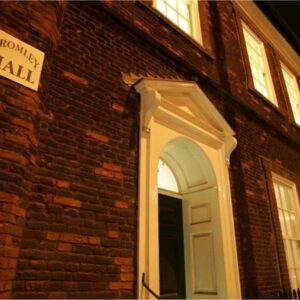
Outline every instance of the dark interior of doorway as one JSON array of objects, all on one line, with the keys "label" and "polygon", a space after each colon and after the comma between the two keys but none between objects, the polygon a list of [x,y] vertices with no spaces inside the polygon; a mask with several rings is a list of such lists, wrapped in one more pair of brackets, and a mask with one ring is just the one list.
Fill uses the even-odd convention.
[{"label": "dark interior of doorway", "polygon": [[186,299],[185,281],[184,248],[183,234],[182,211],[182,200],[172,197],[160,194],[159,195],[159,253],[160,275],[160,293],[161,299]]}]

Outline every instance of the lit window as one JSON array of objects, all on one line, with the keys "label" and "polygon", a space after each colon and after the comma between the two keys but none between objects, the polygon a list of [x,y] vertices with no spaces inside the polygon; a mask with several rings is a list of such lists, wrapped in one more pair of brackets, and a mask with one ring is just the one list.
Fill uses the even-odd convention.
[{"label": "lit window", "polygon": [[300,288],[300,214],[299,201],[297,196],[297,192],[294,183],[287,180],[273,173],[273,182],[279,217],[284,245],[285,249],[286,257],[290,280],[290,282],[292,289]]},{"label": "lit window", "polygon": [[243,23],[243,30],[246,46],[247,51],[249,59],[252,76],[255,89],[272,102],[277,106],[277,103],[273,85],[269,68],[266,55],[264,46],[262,41]]},{"label": "lit window", "polygon": [[281,66],[284,79],[289,98],[291,105],[294,117],[295,122],[299,125],[300,125],[300,97],[299,90],[296,78],[294,74],[284,65],[281,62]]},{"label": "lit window", "polygon": [[199,17],[198,4],[198,0],[157,0],[153,2],[155,7],[158,10],[181,29],[200,43],[202,43],[202,39],[201,35]]}]

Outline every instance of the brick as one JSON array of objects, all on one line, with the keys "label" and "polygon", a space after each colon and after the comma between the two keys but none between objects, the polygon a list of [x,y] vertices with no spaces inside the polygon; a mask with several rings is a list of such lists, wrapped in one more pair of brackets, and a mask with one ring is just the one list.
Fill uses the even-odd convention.
[{"label": "brick", "polygon": [[13,224],[16,224],[16,216],[12,215],[13,214],[9,214],[2,212],[0,212],[0,222],[5,222]]},{"label": "brick", "polygon": [[3,291],[5,292],[0,291],[0,299],[12,299],[12,292],[10,291]]},{"label": "brick", "polygon": [[114,179],[115,178],[122,181],[124,179],[124,175],[120,173],[115,173],[114,175]]},{"label": "brick", "polygon": [[133,283],[131,282],[110,282],[108,286],[108,289],[115,290],[120,290],[124,289],[131,290],[133,287]]},{"label": "brick", "polygon": [[120,274],[120,279],[123,281],[134,281],[135,279],[135,277],[133,273],[122,273],[124,274]]},{"label": "brick", "polygon": [[68,294],[66,292],[60,291],[54,291],[56,292],[51,292],[47,295],[49,295],[49,299],[66,299],[68,298]]},{"label": "brick", "polygon": [[1,280],[13,280],[15,278],[16,270],[9,269],[7,270],[0,270],[0,276]]},{"label": "brick", "polygon": [[88,86],[88,81],[85,79],[72,73],[68,71],[64,71],[64,76],[67,77],[67,78],[77,82],[86,86]]},{"label": "brick", "polygon": [[101,239],[98,237],[88,237],[88,243],[91,245],[100,245],[101,243]]},{"label": "brick", "polygon": [[57,187],[62,188],[69,188],[70,186],[70,182],[61,180],[58,180],[56,183]]},{"label": "brick", "polygon": [[88,242],[88,237],[86,236],[70,233],[61,233],[59,239],[61,241],[69,243],[83,244],[87,244]]},{"label": "brick", "polygon": [[8,262],[8,268],[11,269],[15,269],[17,264],[17,259],[9,259]]},{"label": "brick", "polygon": [[30,161],[33,165],[37,165],[37,160],[36,156],[32,155],[30,155]]},{"label": "brick", "polygon": [[78,200],[71,198],[64,197],[60,196],[56,196],[54,199],[54,203],[63,204],[61,205],[72,207],[79,208],[83,205],[82,204],[80,200]]},{"label": "brick", "polygon": [[109,137],[108,139],[108,137],[96,132],[89,130],[86,131],[86,136],[92,138],[93,138],[99,141],[104,143],[108,143],[110,139]]},{"label": "brick", "polygon": [[20,200],[19,196],[16,196],[18,195],[2,192],[0,192],[0,202],[5,202],[9,203],[18,204]]},{"label": "brick", "polygon": [[47,239],[53,241],[55,241],[59,239],[59,233],[55,232],[48,231],[47,234]]},{"label": "brick", "polygon": [[11,123],[22,127],[31,131],[32,131],[34,127],[33,128],[33,124],[25,120],[18,118],[12,118]]},{"label": "brick", "polygon": [[9,97],[8,98],[8,102],[15,107],[31,113],[36,116],[39,110],[39,106],[31,99],[27,97],[23,97],[20,99]]},{"label": "brick", "polygon": [[98,175],[99,175],[110,178],[114,178],[114,173],[110,171],[105,170],[101,168],[95,168],[95,174]]},{"label": "brick", "polygon": [[13,142],[17,144],[25,146],[27,148],[29,148],[29,142],[27,138],[22,136],[17,135],[7,132],[6,132],[4,136],[5,139],[9,141]]},{"label": "brick", "polygon": [[58,243],[57,249],[60,251],[67,252],[71,252],[72,250],[72,244],[66,243]]},{"label": "brick", "polygon": [[4,212],[5,211],[8,212],[14,215],[19,217],[23,217],[24,218],[26,214],[26,213],[25,209],[19,207],[11,204],[3,204],[2,208]]},{"label": "brick", "polygon": [[113,238],[119,238],[119,232],[117,231],[108,231],[108,235],[107,233],[108,237]]},{"label": "brick", "polygon": [[118,172],[122,172],[122,167],[114,164],[109,163],[105,163],[104,161],[103,166],[103,168],[107,170]]},{"label": "brick", "polygon": [[127,110],[125,110],[124,106],[122,106],[116,103],[113,103],[112,105],[112,109],[116,111],[116,112],[123,113],[126,111],[127,113]]},{"label": "brick", "polygon": [[12,290],[13,285],[13,281],[7,280],[3,282],[3,291],[7,291]]},{"label": "brick", "polygon": [[2,226],[0,228],[0,233],[5,233],[10,234],[14,236],[20,237],[22,234],[22,227],[16,225],[16,226],[12,224],[10,224],[4,223],[6,224],[2,224]]},{"label": "brick", "polygon": [[39,142],[38,141],[36,137],[33,132],[28,132],[27,135],[32,144],[36,147],[37,147]]},{"label": "brick", "polygon": [[3,244],[1,245],[11,246],[12,244],[12,235],[8,234],[4,234],[0,233],[0,245]]},{"label": "brick", "polygon": [[131,257],[115,257],[114,259],[114,263],[120,265],[132,265],[133,263],[133,258]]},{"label": "brick", "polygon": [[30,262],[30,266],[34,269],[40,269],[38,270],[46,269],[46,262],[43,260],[31,260]]},{"label": "brick", "polygon": [[125,265],[121,265],[121,272],[124,273],[132,273],[134,270],[133,266]]},{"label": "brick", "polygon": [[22,165],[27,165],[28,163],[27,159],[22,155],[18,153],[12,151],[0,149],[0,157],[12,161],[19,163]]},{"label": "brick", "polygon": [[129,207],[128,203],[127,203],[123,201],[115,201],[114,204],[115,207],[123,209],[127,209]]}]

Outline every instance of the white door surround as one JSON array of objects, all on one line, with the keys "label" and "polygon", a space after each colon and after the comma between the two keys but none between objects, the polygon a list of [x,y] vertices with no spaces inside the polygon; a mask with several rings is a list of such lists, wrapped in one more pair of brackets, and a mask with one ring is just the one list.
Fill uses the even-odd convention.
[{"label": "white door surround", "polygon": [[[216,208],[214,213],[219,237],[216,243],[218,251],[216,261],[219,268],[217,274],[216,288],[217,292],[212,291],[212,298],[241,298],[232,208],[228,170],[230,155],[236,145],[234,132],[195,82],[167,80],[157,80],[143,79],[133,86],[141,96],[140,143],[139,194],[138,255],[138,298],[153,298],[142,285],[142,274],[145,273],[145,282],[158,294],[159,292],[158,198],[157,175],[158,163],[160,158],[172,164],[172,169],[176,176],[183,176],[179,181],[181,194],[192,202],[199,191],[214,189]],[[176,162],[171,160],[176,156],[187,162],[180,165],[177,164],[178,172],[176,170]],[[207,298],[207,294],[200,292],[192,298]],[[198,168],[193,163],[206,164],[207,167]],[[207,240],[208,236],[202,236],[202,241]],[[203,254],[207,253],[204,246]],[[201,159],[199,153],[204,153]],[[204,171],[210,168],[211,172]],[[189,149],[184,153],[185,148]]]}]

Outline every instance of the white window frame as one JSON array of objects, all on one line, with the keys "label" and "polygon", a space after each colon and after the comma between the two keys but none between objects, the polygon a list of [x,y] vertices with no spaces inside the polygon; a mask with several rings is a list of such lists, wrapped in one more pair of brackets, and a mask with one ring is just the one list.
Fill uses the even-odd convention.
[{"label": "white window frame", "polygon": [[[189,16],[189,20],[190,34],[185,31],[176,23],[171,20],[166,14],[166,13],[158,9],[158,5],[159,1],[164,2],[166,6],[167,4],[167,0],[154,0],[153,3],[154,8],[166,17],[173,24],[186,34],[193,38],[195,41],[202,45],[203,41],[202,42],[202,37],[200,21],[199,9],[197,0],[178,0],[184,2],[188,5]],[[171,0],[174,1],[179,1],[177,0]]]},{"label": "white window frame", "polygon": [[[278,215],[280,219],[280,211],[282,212],[281,216],[288,216],[295,215],[296,225],[296,231],[298,226],[298,232],[295,231],[295,235],[291,234],[289,235],[284,233],[281,226],[288,226],[282,217],[283,221],[280,221],[281,232],[285,249],[286,258],[289,275],[290,280],[291,288],[294,289],[300,288],[300,248],[298,251],[298,256],[293,247],[295,247],[297,242],[298,249],[300,246],[300,209],[299,200],[295,183],[277,174],[272,172],[273,187],[276,200],[276,206],[278,211]],[[289,200],[293,202],[293,208],[287,209],[289,208],[278,207],[278,203],[283,199],[278,199],[275,190],[275,184],[283,186],[291,190],[292,199]],[[295,280],[293,277],[292,271],[296,271],[298,269],[298,273]],[[289,253],[287,250],[287,243],[292,250]],[[299,262],[296,265],[291,263],[297,261]],[[292,231],[291,227],[289,231]],[[297,274],[296,272],[293,272],[295,274]]]},{"label": "white window frame", "polygon": [[[284,81],[288,95],[290,104],[291,106],[294,119],[294,120],[300,127],[300,95],[299,86],[295,75],[284,63],[280,62],[281,66],[282,73]],[[292,92],[290,88],[289,87],[288,81],[290,81],[292,86],[291,87],[295,93],[296,99],[293,98],[291,94]]]},{"label": "white window frame", "polygon": [[[258,38],[256,34],[243,22],[242,23],[242,27],[245,44],[250,66],[253,84],[255,89],[269,100],[275,105],[278,106],[277,100],[273,83],[267,57],[264,44],[262,40]],[[266,94],[265,94],[261,91],[256,83],[255,76],[253,72],[253,66],[254,62],[252,61],[250,53],[249,44],[248,44],[245,36],[245,32],[252,37],[259,47],[261,53],[262,63],[262,75],[264,79],[265,83]]]}]

